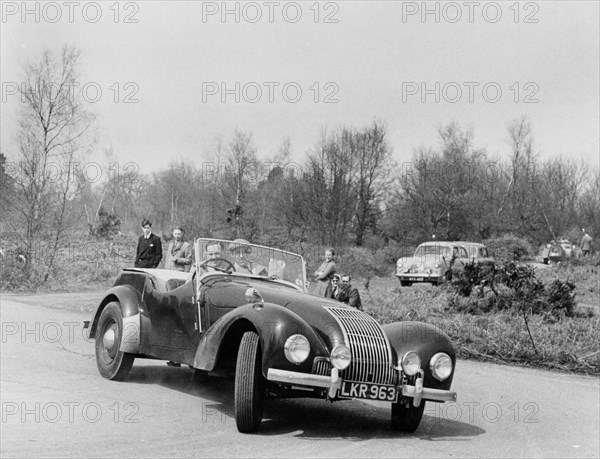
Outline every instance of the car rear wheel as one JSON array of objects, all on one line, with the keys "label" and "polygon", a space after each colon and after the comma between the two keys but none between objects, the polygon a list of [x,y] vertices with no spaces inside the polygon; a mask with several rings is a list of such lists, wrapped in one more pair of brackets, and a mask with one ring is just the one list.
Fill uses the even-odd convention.
[{"label": "car rear wheel", "polygon": [[123,323],[120,305],[118,302],[114,301],[107,304],[100,315],[95,343],[95,350],[97,367],[101,375],[106,378],[112,380],[124,380],[129,373],[132,367],[135,355],[124,352],[119,349],[123,338]]},{"label": "car rear wheel", "polygon": [[237,360],[235,382],[235,410],[236,424],[239,432],[248,433],[257,431],[262,421],[264,398],[265,382],[262,373],[262,360],[259,337],[255,332],[246,332],[243,336],[239,348]]},{"label": "car rear wheel", "polygon": [[406,400],[407,399],[401,400],[392,404],[391,415],[391,419],[392,429],[401,432],[412,432],[416,431],[421,421],[423,414],[426,402],[422,401],[418,408],[412,405],[412,399]]}]

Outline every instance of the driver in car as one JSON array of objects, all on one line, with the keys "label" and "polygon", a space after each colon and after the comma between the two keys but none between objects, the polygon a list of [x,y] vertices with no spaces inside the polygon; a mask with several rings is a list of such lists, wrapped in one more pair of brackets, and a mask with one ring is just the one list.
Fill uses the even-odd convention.
[{"label": "driver in car", "polygon": [[218,243],[214,243],[216,244],[211,244],[206,247],[206,251],[207,257],[203,261],[198,264],[198,268],[206,272],[230,272],[232,269],[232,263],[222,257],[222,246]]}]

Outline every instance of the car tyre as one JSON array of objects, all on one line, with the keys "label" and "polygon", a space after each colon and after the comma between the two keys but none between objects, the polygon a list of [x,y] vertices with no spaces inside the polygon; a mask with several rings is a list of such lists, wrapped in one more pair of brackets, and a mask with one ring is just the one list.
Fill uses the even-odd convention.
[{"label": "car tyre", "polygon": [[95,343],[95,350],[97,367],[101,375],[106,378],[112,380],[123,381],[129,373],[132,367],[134,360],[134,354],[123,352],[119,348],[123,338],[123,323],[121,309],[119,302],[114,301],[107,304],[100,315]]},{"label": "car tyre", "polygon": [[422,401],[418,408],[412,405],[412,398],[408,402],[408,406],[406,406],[406,399],[397,401],[399,402],[392,403],[391,416],[391,421],[392,429],[397,431],[411,433],[416,431],[421,421],[423,415],[426,402]]},{"label": "car tyre", "polygon": [[246,433],[254,432],[258,430],[262,421],[264,398],[265,382],[262,373],[262,357],[260,349],[260,343],[258,335],[254,332],[245,332],[240,343],[237,360],[235,380],[235,410],[236,424],[239,432]]},{"label": "car tyre", "polygon": [[408,281],[399,280],[401,281],[400,282],[401,287],[408,287],[412,286],[412,282]]}]

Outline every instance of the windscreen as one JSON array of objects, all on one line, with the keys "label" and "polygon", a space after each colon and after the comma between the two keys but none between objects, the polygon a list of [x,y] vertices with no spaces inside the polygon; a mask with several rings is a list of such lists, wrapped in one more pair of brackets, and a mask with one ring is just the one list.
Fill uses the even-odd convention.
[{"label": "windscreen", "polygon": [[423,258],[427,256],[450,257],[451,253],[449,246],[433,245],[420,245],[416,250],[414,256],[416,258]]},{"label": "windscreen", "polygon": [[196,240],[197,248],[197,260],[196,264],[199,271],[218,271],[248,274],[264,277],[280,279],[293,283],[303,288],[305,287],[305,266],[302,256],[275,248],[261,246],[245,242],[201,238]]}]

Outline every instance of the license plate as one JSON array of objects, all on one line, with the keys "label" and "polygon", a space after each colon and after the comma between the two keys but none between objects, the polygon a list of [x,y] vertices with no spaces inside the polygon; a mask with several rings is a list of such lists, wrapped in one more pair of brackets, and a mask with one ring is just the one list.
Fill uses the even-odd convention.
[{"label": "license plate", "polygon": [[359,398],[385,401],[396,402],[398,398],[398,388],[394,386],[374,384],[372,383],[364,383],[348,381],[343,381],[342,383],[340,395],[344,397]]},{"label": "license plate", "polygon": [[422,281],[425,279],[422,277],[413,277],[408,280],[412,281]]}]

